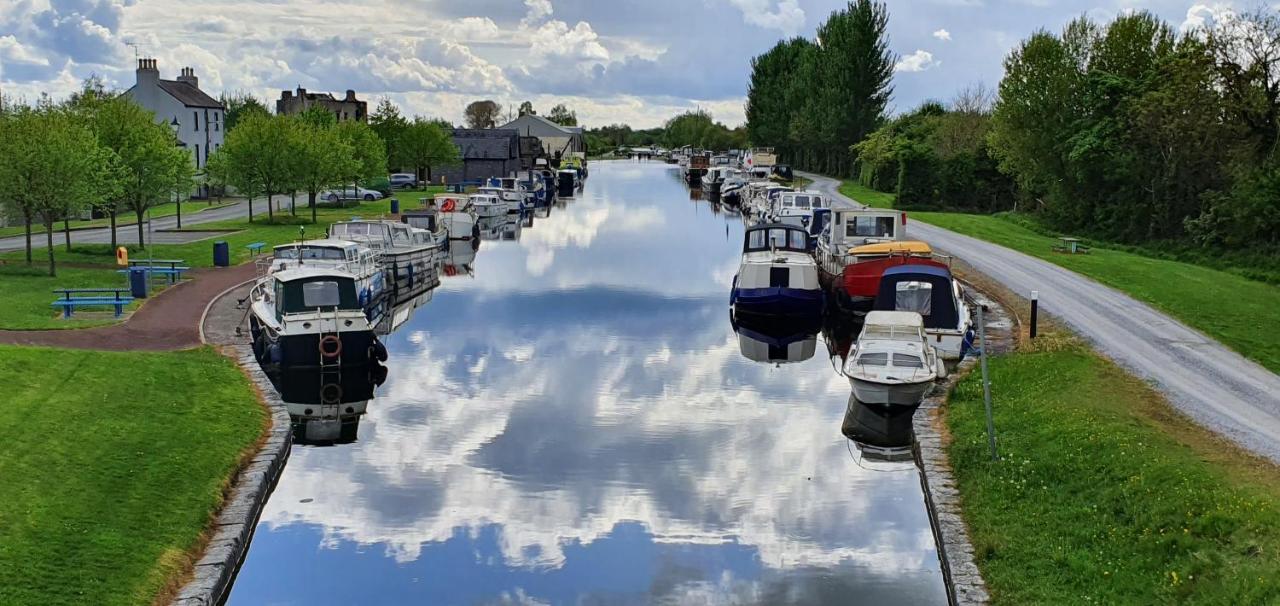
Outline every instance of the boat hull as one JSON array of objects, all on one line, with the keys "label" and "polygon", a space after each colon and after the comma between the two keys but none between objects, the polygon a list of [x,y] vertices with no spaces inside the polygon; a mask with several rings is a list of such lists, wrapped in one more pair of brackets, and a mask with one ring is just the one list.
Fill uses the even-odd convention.
[{"label": "boat hull", "polygon": [[890,384],[875,382],[849,376],[849,381],[855,398],[864,404],[890,406],[918,406],[933,386],[933,380],[914,383],[898,383]]},{"label": "boat hull", "polygon": [[736,313],[742,313],[766,315],[803,316],[821,314],[825,299],[821,289],[800,289],[788,287],[764,287],[762,288],[734,288],[731,303]]}]

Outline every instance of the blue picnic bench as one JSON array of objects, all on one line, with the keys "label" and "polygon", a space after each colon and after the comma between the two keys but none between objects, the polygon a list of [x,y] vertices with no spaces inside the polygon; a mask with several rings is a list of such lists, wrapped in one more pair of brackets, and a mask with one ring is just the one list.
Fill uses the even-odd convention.
[{"label": "blue picnic bench", "polygon": [[152,277],[158,275],[164,276],[171,285],[182,278],[183,273],[192,269],[185,265],[185,261],[180,259],[153,259],[149,260],[129,260],[129,269],[116,270],[119,273],[126,274],[135,269],[143,269]]},{"label": "blue picnic bench", "polygon": [[256,256],[262,252],[266,245],[266,242],[256,242],[245,245],[245,246],[250,252],[251,256]]},{"label": "blue picnic bench", "polygon": [[[54,294],[58,294],[62,296],[53,302],[51,306],[63,308],[63,318],[71,318],[74,308],[93,306],[114,306],[116,318],[123,314],[123,307],[133,301],[133,297],[127,295],[130,289],[126,288],[107,288],[53,289]],[[111,296],[106,295],[111,292]]]}]

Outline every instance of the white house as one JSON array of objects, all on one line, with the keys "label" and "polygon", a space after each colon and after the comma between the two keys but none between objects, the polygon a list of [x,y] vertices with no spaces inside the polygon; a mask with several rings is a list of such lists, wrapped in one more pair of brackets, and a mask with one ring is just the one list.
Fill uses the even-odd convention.
[{"label": "white house", "polygon": [[176,80],[160,80],[156,59],[140,58],[136,72],[136,84],[124,93],[133,101],[155,113],[157,121],[168,125],[175,130],[178,140],[193,155],[197,172],[203,171],[210,154],[224,144],[224,130],[225,107],[217,100],[199,89],[198,80],[192,68],[184,67]]},{"label": "white house", "polygon": [[532,114],[527,114],[497,128],[517,130],[521,136],[531,136],[539,138],[542,142],[544,152],[551,156],[562,155],[567,155],[571,152],[587,152],[582,128],[561,126],[543,117]]}]

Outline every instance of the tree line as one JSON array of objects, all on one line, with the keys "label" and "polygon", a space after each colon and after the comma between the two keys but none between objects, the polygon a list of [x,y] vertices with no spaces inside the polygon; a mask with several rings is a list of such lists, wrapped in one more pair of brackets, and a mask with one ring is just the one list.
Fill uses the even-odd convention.
[{"label": "tree line", "polygon": [[817,28],[817,42],[799,37],[781,41],[768,51],[751,61],[752,72],[746,102],[747,136],[754,145],[774,147],[783,161],[799,168],[843,176],[852,175],[856,160],[849,146],[860,142],[883,123],[886,107],[892,92],[891,79],[897,57],[889,51],[886,32],[888,13],[885,4],[868,0],[857,0],[834,12]]},{"label": "tree line", "polygon": [[1083,16],[1056,33],[1041,30],[1022,42],[1007,59],[998,94],[964,93],[948,107],[932,102],[890,121],[851,149],[859,161],[859,179],[866,185],[898,193],[901,207],[989,212],[1015,209],[1033,212],[1051,228],[1126,243],[1162,243],[1173,249],[1260,251],[1273,260],[1280,242],[1280,21],[1274,11],[1264,9],[1223,19],[1207,27],[1181,33],[1149,12],[1131,13],[1103,25]]}]

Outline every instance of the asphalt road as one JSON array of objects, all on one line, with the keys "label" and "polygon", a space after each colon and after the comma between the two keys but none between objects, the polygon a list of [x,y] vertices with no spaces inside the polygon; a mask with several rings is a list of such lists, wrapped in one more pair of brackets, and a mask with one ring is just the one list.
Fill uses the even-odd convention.
[{"label": "asphalt road", "polygon": [[[243,200],[235,204],[198,212],[205,204],[199,201],[184,204],[183,228],[188,228],[201,224],[227,220],[247,216],[248,201]],[[155,218],[152,222],[152,242],[159,244],[183,243],[207,237],[199,234],[185,234],[160,231],[177,228],[177,219],[173,216]],[[101,228],[71,231],[71,243],[107,243],[111,242],[109,226]],[[24,249],[25,236],[0,238],[0,253]],[[132,225],[117,227],[118,242],[137,242],[137,226]],[[33,248],[44,248],[46,239],[43,233],[33,235]],[[276,209],[287,209],[289,196],[275,196]],[[259,213],[266,214],[267,209],[263,200],[259,199],[254,202],[255,217]],[[63,237],[60,231],[54,237],[54,245],[62,245]],[[298,201],[305,206],[305,195]]]},{"label": "asphalt road", "polygon": [[[1026,298],[1034,290],[1039,291],[1041,308],[1092,342],[1098,350],[1153,385],[1167,396],[1168,400],[1193,419],[1261,455],[1280,463],[1280,376],[1234,352],[1209,337],[1127,295],[1058,266],[1003,247],[919,222],[911,222],[908,227],[910,236],[929,242],[934,248],[963,259],[968,264]],[[837,190],[837,180],[804,173],[814,181],[812,188],[847,201]]]}]

